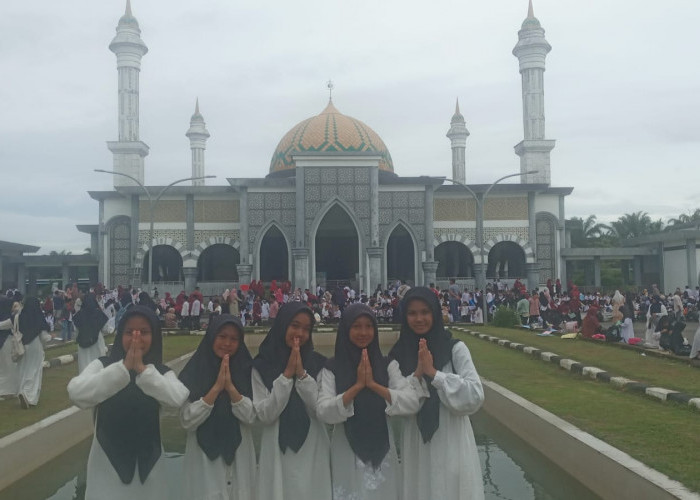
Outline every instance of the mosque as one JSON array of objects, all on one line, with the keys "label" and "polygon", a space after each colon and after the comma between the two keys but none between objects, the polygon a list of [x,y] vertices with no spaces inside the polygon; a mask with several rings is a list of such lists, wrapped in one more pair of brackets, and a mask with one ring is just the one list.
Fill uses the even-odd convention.
[{"label": "mosque", "polygon": [[[205,293],[220,293],[222,286],[259,280],[290,280],[295,287],[308,288],[347,283],[365,291],[398,279],[417,284],[445,285],[450,277],[465,286],[481,286],[482,266],[486,266],[487,279],[526,280],[529,288],[567,274],[561,253],[564,243],[565,198],[574,188],[550,186],[550,153],[556,142],[546,138],[543,82],[546,56],[551,49],[530,4],[513,52],[519,63],[522,85],[524,136],[514,149],[520,160],[519,184],[470,185],[464,157],[469,134],[458,102],[446,133],[452,148],[452,182],[432,176],[403,177],[380,136],[364,122],[340,112],[331,99],[323,111],[291,127],[272,152],[268,175],[258,178],[228,178],[227,185],[209,186],[204,184],[206,143],[210,135],[197,103],[188,131],[192,157],[192,185],[145,186],[145,162],[150,148],[139,138],[139,82],[141,59],[148,51],[128,1],[109,48],[116,56],[118,72],[118,139],[107,144],[113,155],[114,189],[88,193],[99,205],[99,224],[77,226],[79,230],[91,234],[93,253],[98,260],[97,279],[110,287],[153,282],[161,291],[200,288]],[[153,206],[148,197],[162,195]]]}]

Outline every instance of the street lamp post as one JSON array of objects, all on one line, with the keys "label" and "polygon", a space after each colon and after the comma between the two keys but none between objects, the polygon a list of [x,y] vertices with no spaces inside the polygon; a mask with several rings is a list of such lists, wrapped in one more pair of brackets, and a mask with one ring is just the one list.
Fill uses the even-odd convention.
[{"label": "street lamp post", "polygon": [[152,265],[153,257],[152,253],[153,247],[154,221],[154,212],[155,206],[168,189],[173,186],[182,182],[193,180],[197,180],[217,177],[214,175],[210,175],[184,178],[172,182],[160,190],[154,199],[147,186],[131,175],[123,173],[101,169],[96,169],[93,171],[97,172],[123,176],[130,179],[143,189],[149,201],[150,223],[148,246],[148,273],[147,280],[149,295],[152,293],[153,275],[153,270]]},{"label": "street lamp post", "polygon": [[483,231],[484,215],[483,211],[486,198],[491,190],[499,183],[504,180],[509,178],[518,176],[538,173],[538,170],[510,174],[502,177],[493,182],[484,192],[481,198],[467,185],[461,182],[448,178],[442,179],[465,188],[473,197],[477,206],[476,223],[476,238],[480,256],[481,266],[478,285],[482,291],[482,308],[484,312],[484,324],[488,323],[488,312],[485,289],[486,289],[486,279],[487,263],[484,254],[484,235]]}]

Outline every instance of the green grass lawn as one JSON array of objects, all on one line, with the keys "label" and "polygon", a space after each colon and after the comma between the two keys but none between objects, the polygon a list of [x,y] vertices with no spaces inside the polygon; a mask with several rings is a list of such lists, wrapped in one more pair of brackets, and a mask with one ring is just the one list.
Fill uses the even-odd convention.
[{"label": "green grass lawn", "polygon": [[615,376],[621,376],[651,385],[675,390],[700,397],[700,370],[680,361],[653,356],[643,356],[637,351],[600,343],[578,340],[563,340],[556,336],[550,337],[540,337],[529,330],[479,326],[469,329],[555,353],[563,357],[574,359],[579,362],[606,370]]},{"label": "green grass lawn", "polygon": [[[71,378],[77,375],[77,363],[72,363],[68,365],[44,369],[42,383],[42,389],[38,406],[22,411],[16,398],[0,401],[0,437],[4,436],[37,422],[59,411],[72,406],[68,398],[66,387]],[[164,340],[164,360],[169,361],[194,350],[200,342],[202,337],[196,336],[166,336]],[[73,344],[48,350],[46,354],[47,359],[77,351],[77,345]],[[107,342],[111,342],[113,337],[108,337]]]},{"label": "green grass lawn", "polygon": [[[543,362],[517,351],[475,338],[467,334],[455,332],[469,347],[479,374],[518,394],[589,433],[618,448],[644,463],[695,490],[700,492],[700,475],[697,470],[700,459],[700,414],[686,406],[673,403],[660,403],[640,395],[617,390],[612,386],[573,374],[552,364]],[[564,355],[562,350],[551,349]]]}]

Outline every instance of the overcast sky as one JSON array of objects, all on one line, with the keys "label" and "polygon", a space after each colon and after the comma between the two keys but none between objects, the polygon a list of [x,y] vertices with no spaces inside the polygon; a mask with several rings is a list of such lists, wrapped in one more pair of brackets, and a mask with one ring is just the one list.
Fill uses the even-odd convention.
[{"label": "overcast sky", "polygon": [[[298,122],[321,112],[328,100],[327,79],[334,81],[333,103],[343,113],[364,121],[381,136],[391,152],[397,175],[451,175],[450,141],[445,137],[457,96],[471,134],[467,143],[467,181],[485,184],[520,169],[513,147],[523,138],[519,63],[511,53],[527,11],[527,0],[400,1],[396,0],[337,2],[324,0],[278,1],[204,0],[197,2],[132,0],[132,9],[149,50],[141,64],[140,136],[151,147],[146,162],[146,184],[162,185],[191,174],[189,142],[185,135],[197,96],[210,134],[206,155],[206,173],[218,176],[208,184],[225,184],[227,177],[265,177],[272,154],[281,137]],[[551,156],[551,185],[575,187],[567,202],[567,217],[595,214],[602,220],[614,220],[621,214],[641,210],[663,220],[700,207],[700,68],[696,53],[700,44],[700,2],[696,0],[586,0],[534,0],[534,9],[553,48],[548,57],[545,78],[546,137],[557,141]],[[0,240],[41,246],[40,253],[65,249],[81,254],[90,238],[76,230],[75,224],[97,224],[98,206],[86,191],[111,189],[111,176],[93,172],[94,168],[112,169],[112,158],[105,141],[117,139],[117,59],[108,49],[126,0],[37,0],[5,3],[0,21],[0,67],[4,73],[0,89],[0,163],[3,179],[0,200]]]}]

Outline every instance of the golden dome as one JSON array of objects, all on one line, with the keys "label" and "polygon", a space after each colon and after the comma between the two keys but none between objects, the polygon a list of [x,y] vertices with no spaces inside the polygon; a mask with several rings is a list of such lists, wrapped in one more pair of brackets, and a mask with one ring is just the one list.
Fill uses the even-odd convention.
[{"label": "golden dome", "polygon": [[393,173],[393,165],[390,153],[379,135],[361,121],[343,114],[336,109],[331,101],[323,111],[318,115],[302,121],[286,133],[279,143],[272,157],[270,168],[270,173],[282,171],[294,168],[292,154],[308,152],[370,152],[380,155],[379,169]]}]

